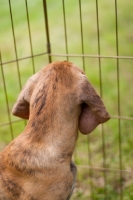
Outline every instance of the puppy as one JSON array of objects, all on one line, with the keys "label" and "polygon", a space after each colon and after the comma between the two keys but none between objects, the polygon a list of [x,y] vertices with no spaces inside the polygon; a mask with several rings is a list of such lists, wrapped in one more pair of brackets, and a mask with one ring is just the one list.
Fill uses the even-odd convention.
[{"label": "puppy", "polygon": [[82,134],[87,134],[93,131],[98,124],[106,122],[110,117],[102,101],[93,88],[82,70],[72,63],[65,61],[53,62],[31,77],[27,82],[19,95],[16,103],[13,108],[12,113],[17,116],[29,120],[24,131],[3,150],[0,155],[0,200],[69,200],[73,190],[76,177],[76,166],[71,160],[78,134],[78,128]]}]

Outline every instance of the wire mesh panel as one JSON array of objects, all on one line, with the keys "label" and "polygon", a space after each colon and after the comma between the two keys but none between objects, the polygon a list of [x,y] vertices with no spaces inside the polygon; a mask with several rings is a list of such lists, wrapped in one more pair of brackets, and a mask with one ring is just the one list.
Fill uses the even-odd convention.
[{"label": "wire mesh panel", "polygon": [[84,136],[79,133],[79,137],[73,158],[77,164],[78,170],[77,184],[72,199],[111,199],[133,199],[133,165],[132,160],[133,152],[132,147],[133,143],[132,139],[133,123],[132,99],[133,93],[132,85],[133,77],[133,46],[132,23],[133,19],[132,10],[133,2],[129,1],[117,0],[110,1],[102,0],[92,0],[88,1],[84,0],[60,0],[57,2],[41,0],[22,0],[18,1],[12,0],[1,0],[0,15],[0,42],[1,46],[0,61],[1,70],[0,73],[0,110],[1,114],[0,121],[0,149],[2,149],[14,138],[19,135],[26,125],[26,121],[22,120],[11,115],[11,109],[16,99],[21,88],[29,77],[49,62],[59,60],[67,60],[73,62],[83,69],[90,81],[102,98],[112,118],[106,123],[97,127],[90,135]]}]

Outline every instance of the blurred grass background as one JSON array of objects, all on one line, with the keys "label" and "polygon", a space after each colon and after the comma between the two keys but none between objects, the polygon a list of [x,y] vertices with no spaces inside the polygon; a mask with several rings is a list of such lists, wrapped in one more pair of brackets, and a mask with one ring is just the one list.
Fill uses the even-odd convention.
[{"label": "blurred grass background", "polygon": [[[10,61],[22,58],[47,52],[45,28],[43,8],[43,4],[41,0],[22,0],[16,1],[0,0],[0,40],[1,62],[0,79],[0,147],[1,151],[12,139],[11,134],[11,127],[15,138],[24,129],[26,122],[21,120],[10,125],[3,125],[9,122],[10,117],[12,122],[19,119],[11,115],[11,111],[12,107],[15,102],[21,88],[29,77],[34,73],[34,66],[36,72],[48,63],[48,57],[46,54],[16,62],[8,63]],[[133,199],[133,147],[133,141],[132,137],[133,127],[133,121],[123,119],[119,120],[112,117],[111,120],[102,126],[98,126],[96,130],[88,136],[84,136],[80,134],[75,151],[74,157],[75,161],[78,166],[78,175],[76,188],[72,200],[87,200],[91,199],[100,200],[113,200],[121,199],[128,200]],[[102,95],[103,100],[111,116],[116,116],[120,115],[126,117],[133,117],[133,105],[132,101],[133,93],[132,85],[133,79],[133,59],[119,59],[119,66],[116,58],[100,58],[101,70],[99,67],[99,59],[84,57],[85,67],[85,72],[93,86],[95,87],[98,93]],[[106,56],[117,56],[116,35],[116,18],[115,5],[116,1],[112,1],[100,0],[98,4],[100,43],[100,54]],[[118,28],[118,44],[119,56],[133,56],[133,2],[129,0],[117,0]],[[91,55],[98,55],[98,39],[96,9],[96,1],[92,0],[81,0],[84,54]],[[55,2],[48,0],[47,3],[49,28],[52,54],[65,54],[66,52],[63,13],[63,5],[61,0]],[[68,0],[63,2],[65,3],[65,7],[67,34],[68,54],[82,54],[82,47],[81,30],[79,1],[75,0]],[[69,57],[69,61],[71,61],[83,68],[83,57]],[[30,42],[27,19],[27,10],[29,14],[30,28],[33,51],[32,53]],[[87,165],[95,167],[114,169],[114,171],[104,171],[87,168]],[[4,75],[7,98],[9,105],[10,116],[8,116],[6,101],[5,90],[3,82],[3,75]],[[16,52],[15,52],[11,18],[13,19],[14,33],[16,40]],[[66,60],[67,57],[53,56],[51,61],[60,60]],[[17,66],[20,71],[20,80],[19,82]],[[120,168],[124,170],[121,177],[119,170]],[[12,10],[12,15],[9,11]]]}]

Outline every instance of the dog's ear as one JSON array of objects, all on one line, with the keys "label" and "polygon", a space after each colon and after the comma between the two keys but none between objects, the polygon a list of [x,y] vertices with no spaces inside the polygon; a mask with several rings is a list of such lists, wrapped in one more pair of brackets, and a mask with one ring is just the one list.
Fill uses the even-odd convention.
[{"label": "dog's ear", "polygon": [[85,82],[82,82],[81,90],[79,99],[81,104],[81,113],[79,117],[79,129],[81,133],[86,134],[90,133],[91,132],[101,123],[103,123],[110,119],[110,116],[105,107],[101,99],[96,92],[92,86],[87,79],[87,76],[84,81]]},{"label": "dog's ear", "polygon": [[35,74],[28,79],[28,80],[21,91],[15,104],[13,107],[12,112],[13,115],[20,117],[24,119],[29,119],[30,109],[29,110],[30,104],[30,98],[34,89],[35,86],[39,78],[39,73],[37,73]]}]

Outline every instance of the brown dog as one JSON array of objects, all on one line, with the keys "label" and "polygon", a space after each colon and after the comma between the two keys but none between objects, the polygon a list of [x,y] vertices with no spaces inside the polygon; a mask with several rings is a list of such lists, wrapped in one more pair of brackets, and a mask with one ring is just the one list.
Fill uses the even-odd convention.
[{"label": "brown dog", "polygon": [[22,118],[29,120],[25,129],[22,134],[12,141],[0,154],[0,200],[69,200],[73,190],[76,176],[76,167],[71,160],[78,134],[78,128],[84,134],[90,133],[98,124],[106,122],[110,117],[101,99],[96,93],[94,89],[88,81],[83,71],[73,64],[64,60],[63,62],[55,62],[50,64],[34,75],[28,80],[21,92],[16,103],[13,108],[13,114]]}]

